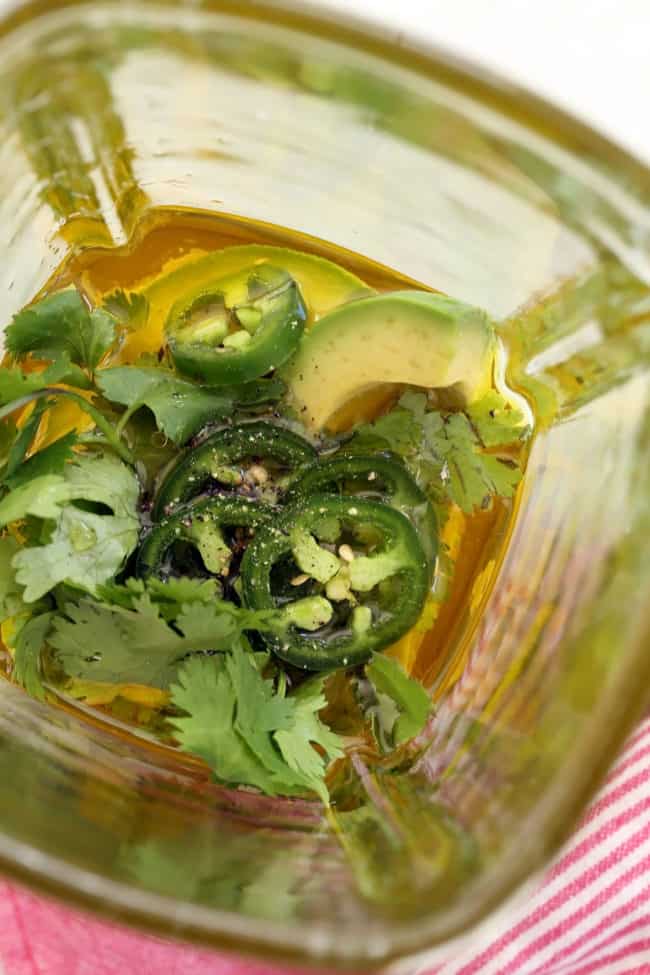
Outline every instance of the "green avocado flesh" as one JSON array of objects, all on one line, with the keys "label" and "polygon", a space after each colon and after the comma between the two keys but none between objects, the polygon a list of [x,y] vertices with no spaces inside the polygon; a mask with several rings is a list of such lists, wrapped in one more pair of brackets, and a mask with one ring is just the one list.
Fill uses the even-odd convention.
[{"label": "green avocado flesh", "polygon": [[324,429],[332,417],[353,398],[381,384],[404,384],[433,389],[454,386],[468,404],[479,398],[491,388],[496,339],[493,327],[486,312],[439,294],[409,291],[365,298],[331,312],[303,337],[298,350],[282,370],[282,377],[287,384],[290,404],[303,424],[313,432]]}]

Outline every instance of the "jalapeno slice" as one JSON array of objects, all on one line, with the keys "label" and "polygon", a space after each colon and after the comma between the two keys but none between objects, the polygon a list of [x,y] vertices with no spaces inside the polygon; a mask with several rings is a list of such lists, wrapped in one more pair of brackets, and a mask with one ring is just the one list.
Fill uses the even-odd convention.
[{"label": "jalapeno slice", "polygon": [[318,493],[353,495],[386,502],[408,517],[419,532],[421,542],[431,568],[434,566],[438,550],[437,525],[435,514],[426,496],[417,484],[398,455],[386,451],[370,454],[340,454],[313,464],[299,473],[290,483],[284,498],[284,503],[293,503],[303,497]]},{"label": "jalapeno slice", "polygon": [[243,603],[253,609],[282,609],[286,626],[281,633],[263,635],[268,647],[280,658],[297,667],[317,671],[358,665],[366,661],[374,650],[380,650],[399,639],[419,619],[428,591],[428,564],[419,537],[411,522],[400,512],[385,504],[358,497],[314,495],[287,508],[281,518],[260,527],[246,550],[241,567]]},{"label": "jalapeno slice", "polygon": [[220,489],[229,488],[251,496],[255,495],[274,500],[281,487],[279,483],[298,467],[315,460],[316,451],[306,440],[284,428],[265,421],[254,421],[219,430],[186,454],[169,472],[158,490],[152,514],[153,520],[158,520],[169,514],[175,507],[212,488]]},{"label": "jalapeno slice", "polygon": [[[178,508],[170,517],[153,526],[142,542],[137,556],[136,573],[139,577],[155,576],[166,578],[174,573],[174,548],[181,547],[179,572],[189,574],[195,551],[200,555],[201,562],[195,566],[199,575],[203,570],[212,575],[229,576],[233,556],[245,546],[251,533],[261,526],[272,522],[275,512],[267,506],[235,496],[215,496],[198,500],[192,504]],[[224,530],[231,530],[232,539],[226,537]]]},{"label": "jalapeno slice", "polygon": [[303,332],[307,316],[305,305],[296,282],[285,270],[264,263],[216,283],[213,288],[185,297],[172,308],[165,327],[166,338],[175,367],[185,375],[217,385],[235,385],[257,379],[286,361],[295,350]]}]

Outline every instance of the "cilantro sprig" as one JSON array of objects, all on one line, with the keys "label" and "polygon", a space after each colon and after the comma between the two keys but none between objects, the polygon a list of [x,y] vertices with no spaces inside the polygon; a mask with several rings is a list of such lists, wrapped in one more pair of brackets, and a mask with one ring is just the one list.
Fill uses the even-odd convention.
[{"label": "cilantro sprig", "polygon": [[30,353],[38,358],[58,363],[68,361],[92,372],[114,343],[116,336],[116,320],[103,309],[90,309],[77,290],[70,289],[46,297],[18,313],[6,330],[5,337],[7,351],[20,360]]},{"label": "cilantro sprig", "polygon": [[445,507],[451,502],[468,514],[485,506],[493,497],[511,498],[522,475],[521,467],[509,449],[523,442],[531,433],[521,412],[510,404],[497,391],[492,391],[465,413],[429,409],[426,394],[406,392],[392,411],[372,423],[359,427],[350,445],[352,449],[370,446],[389,448],[404,458],[419,482],[443,516]]},{"label": "cilantro sprig", "polygon": [[204,759],[219,781],[234,785],[251,785],[270,795],[316,794],[325,802],[329,801],[324,779],[328,763],[342,755],[341,740],[318,717],[327,703],[323,691],[325,677],[310,680],[288,696],[284,677],[263,677],[258,655],[252,653],[244,635],[250,630],[265,630],[277,623],[274,612],[245,610],[219,598],[214,582],[184,579],[165,582],[131,580],[125,586],[109,585],[100,589],[99,598],[83,597],[66,603],[57,611],[44,612],[26,621],[14,640],[14,678],[34,696],[42,700],[46,693],[43,681],[43,647],[48,647],[54,662],[71,680],[145,685],[169,690],[177,713],[169,719],[170,728],[182,748]]},{"label": "cilantro sprig", "polygon": [[[41,618],[40,647],[47,644],[55,662],[70,679],[114,684],[131,683],[166,689],[175,677],[180,663],[191,654],[229,651],[250,630],[265,631],[275,622],[276,613],[243,609],[220,598],[216,581],[182,578],[165,581],[129,579],[123,586],[112,582],[98,587],[95,595],[86,594],[77,587],[67,585],[56,592],[56,608],[32,617],[31,622]],[[8,566],[22,550],[9,536],[0,540],[0,557],[8,555],[9,562],[3,561],[0,576],[0,601],[7,612],[21,614],[28,610],[22,590]],[[34,674],[40,671],[32,659],[40,653],[24,626],[15,637],[17,678],[21,682],[21,669]],[[37,613],[44,607],[40,602],[35,607]],[[27,638],[27,649],[20,649]]]},{"label": "cilantro sprig", "polygon": [[[49,473],[23,480],[0,501],[0,526],[22,521],[29,517],[43,521],[46,537],[37,544],[20,546],[11,559],[16,587],[21,587],[24,603],[33,603],[64,581],[89,592],[115,576],[137,544],[140,526],[137,511],[139,484],[135,474],[112,454],[89,454],[79,456],[64,464],[61,474]],[[103,506],[101,514],[92,507]]]},{"label": "cilantro sprig", "polygon": [[[55,400],[61,397],[74,401],[81,410],[92,418],[97,428],[101,433],[107,446],[111,447],[126,463],[133,465],[135,461],[127,445],[115,431],[113,425],[107,417],[85,397],[69,389],[46,386],[10,402],[0,409],[0,422],[32,403],[44,398]],[[37,428],[30,432],[35,436]],[[28,448],[30,444],[25,444],[25,453]]]},{"label": "cilantro sprig", "polygon": [[269,628],[274,614],[242,609],[220,598],[214,584],[207,585],[199,580],[185,579],[179,589],[177,580],[170,580],[169,585],[153,580],[145,584],[134,579],[127,587],[108,586],[99,591],[99,600],[87,597],[65,605],[63,612],[54,619],[49,642],[59,663],[68,676],[76,679],[115,683],[135,683],[166,689],[175,675],[179,662],[194,652],[226,652],[249,630],[263,631]]},{"label": "cilantro sprig", "polygon": [[172,688],[172,702],[184,713],[171,721],[177,739],[184,749],[204,759],[220,782],[253,786],[270,795],[290,795],[312,790],[327,804],[329,800],[324,778],[327,763],[342,756],[341,740],[319,719],[319,713],[326,705],[323,689],[324,677],[313,679],[304,684],[291,696],[285,696],[283,682],[276,688],[273,681],[263,677],[240,643],[236,642],[224,656],[190,658],[179,673],[178,682]]},{"label": "cilantro sprig", "polygon": [[234,407],[234,397],[226,393],[207,389],[181,379],[168,370],[160,367],[118,366],[102,370],[97,375],[97,384],[104,396],[111,401],[127,407],[117,426],[117,431],[121,434],[131,417],[144,406],[150,409],[160,430],[177,444],[181,444],[208,422],[229,415]]}]

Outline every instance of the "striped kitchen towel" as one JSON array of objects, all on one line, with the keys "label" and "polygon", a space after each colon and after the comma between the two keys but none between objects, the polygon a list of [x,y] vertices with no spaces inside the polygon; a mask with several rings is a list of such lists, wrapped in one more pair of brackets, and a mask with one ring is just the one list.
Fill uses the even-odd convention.
[{"label": "striped kitchen towel", "polygon": [[[612,769],[602,791],[589,808],[577,832],[548,871],[537,892],[521,907],[469,951],[429,970],[436,975],[650,975],[650,720],[646,720],[631,737],[622,756]],[[46,900],[8,883],[0,884],[0,955],[5,975],[143,975],[277,975],[282,969],[166,942],[99,921]]]}]

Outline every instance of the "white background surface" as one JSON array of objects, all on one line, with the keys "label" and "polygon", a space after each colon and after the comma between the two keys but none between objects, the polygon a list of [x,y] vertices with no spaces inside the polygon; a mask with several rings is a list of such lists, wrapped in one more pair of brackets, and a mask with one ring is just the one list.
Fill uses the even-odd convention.
[{"label": "white background surface", "polygon": [[325,0],[330,7],[389,24],[395,28],[474,59],[505,76],[532,89],[594,125],[638,156],[650,161],[650,0]]}]

